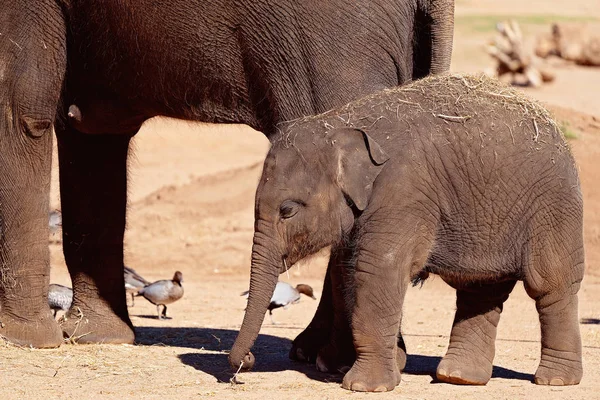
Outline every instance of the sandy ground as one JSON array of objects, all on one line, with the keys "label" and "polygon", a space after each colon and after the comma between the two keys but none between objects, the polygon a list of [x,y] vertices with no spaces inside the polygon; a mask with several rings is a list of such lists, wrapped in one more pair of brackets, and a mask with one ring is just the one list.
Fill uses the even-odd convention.
[{"label": "sandy ground", "polygon": [[[253,221],[253,196],[268,142],[261,134],[243,126],[207,126],[164,120],[149,121],[135,140],[135,156],[131,162],[130,206],[126,242],[126,263],[150,280],[169,278],[176,269],[184,273],[185,298],[169,307],[170,321],[157,321],[154,307],[140,298],[130,312],[138,334],[137,345],[66,345],[54,350],[34,350],[1,345],[0,394],[3,398],[186,398],[197,397],[266,399],[396,397],[411,399],[600,398],[600,190],[595,182],[600,171],[600,69],[569,67],[558,68],[556,82],[541,89],[527,91],[548,104],[576,138],[570,140],[580,168],[585,204],[585,224],[587,275],[580,293],[580,313],[584,350],[584,377],[580,386],[563,388],[538,387],[530,382],[539,361],[539,325],[534,305],[519,284],[507,302],[499,328],[493,379],[484,387],[465,387],[436,383],[432,378],[440,358],[445,353],[454,311],[455,293],[435,276],[421,288],[412,288],[407,296],[403,329],[409,353],[408,365],[401,384],[388,394],[354,394],[339,388],[340,376],[319,373],[311,366],[290,362],[287,357],[291,341],[309,323],[318,302],[304,297],[299,305],[274,312],[278,326],[266,322],[254,350],[258,361],[254,372],[240,375],[245,384],[233,386],[226,382],[231,375],[225,358],[241,324],[245,300],[238,294],[247,288]],[[481,48],[492,35],[495,21],[517,14],[526,35],[547,30],[552,19],[586,22],[600,21],[600,11],[597,0],[546,1],[488,0],[457,1],[454,71],[479,71],[492,64]],[[282,276],[282,280],[312,285],[320,296],[325,257],[316,258]],[[59,242],[51,242],[52,282],[70,284]],[[52,205],[60,207],[55,184]]]}]

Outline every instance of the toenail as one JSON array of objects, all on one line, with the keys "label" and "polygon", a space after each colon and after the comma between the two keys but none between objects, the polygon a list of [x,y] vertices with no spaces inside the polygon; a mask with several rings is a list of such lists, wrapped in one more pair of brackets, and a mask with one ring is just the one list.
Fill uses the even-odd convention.
[{"label": "toenail", "polygon": [[539,385],[547,385],[548,383],[549,382],[545,379],[539,377],[535,377],[535,383]]},{"label": "toenail", "polygon": [[549,385],[556,386],[564,386],[564,381],[560,378],[553,378],[552,380],[551,378]]},{"label": "toenail", "polygon": [[366,392],[366,388],[363,384],[357,383],[355,383],[351,385],[351,390],[356,391],[362,392]]}]

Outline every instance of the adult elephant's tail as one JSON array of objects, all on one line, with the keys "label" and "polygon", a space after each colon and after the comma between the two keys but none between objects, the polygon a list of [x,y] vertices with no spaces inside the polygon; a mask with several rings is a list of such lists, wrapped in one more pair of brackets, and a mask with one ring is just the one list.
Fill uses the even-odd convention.
[{"label": "adult elephant's tail", "polygon": [[454,0],[419,0],[419,9],[417,13],[415,24],[415,44],[413,56],[413,79],[417,79],[430,74],[438,74],[449,70],[450,66],[453,42],[454,22]]}]

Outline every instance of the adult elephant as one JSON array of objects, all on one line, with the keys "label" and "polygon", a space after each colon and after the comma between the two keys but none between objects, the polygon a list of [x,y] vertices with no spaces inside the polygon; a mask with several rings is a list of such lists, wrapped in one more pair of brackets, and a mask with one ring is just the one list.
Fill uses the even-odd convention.
[{"label": "adult elephant", "polygon": [[[79,342],[131,343],[135,334],[127,311],[123,279],[123,244],[126,210],[128,144],[145,120],[158,115],[214,123],[245,123],[271,137],[279,122],[324,111],[381,88],[394,86],[449,67],[452,43],[454,1],[448,0],[351,1],[345,0],[291,2],[260,0],[219,1],[179,0],[163,3],[149,0],[96,2],[83,0],[0,0],[0,107],[0,335],[16,343],[38,347],[58,347],[64,334],[80,337]],[[46,300],[49,277],[47,222],[53,123],[58,141],[63,227],[63,249],[74,290],[73,306],[61,330],[53,321]],[[329,327],[320,321],[332,317],[331,289],[326,287],[321,305],[309,332],[324,332]]]}]

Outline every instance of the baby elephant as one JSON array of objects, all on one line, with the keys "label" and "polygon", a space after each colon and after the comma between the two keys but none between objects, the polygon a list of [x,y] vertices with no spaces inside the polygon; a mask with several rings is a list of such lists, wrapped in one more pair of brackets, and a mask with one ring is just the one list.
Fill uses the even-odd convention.
[{"label": "baby elephant", "polygon": [[343,378],[343,388],[359,391],[391,391],[400,381],[397,346],[404,297],[408,286],[436,273],[457,291],[456,312],[447,353],[436,370],[440,381],[464,384],[486,384],[491,377],[497,326],[504,303],[518,280],[522,280],[530,297],[535,300],[541,327],[541,359],[534,382],[545,385],[576,385],[582,377],[581,344],[577,313],[577,294],[583,277],[582,198],[576,165],[560,130],[544,108],[512,89],[485,77],[450,75],[426,78],[403,87],[374,94],[334,111],[288,123],[271,146],[256,196],[255,223],[249,300],[243,324],[230,354],[231,366],[251,368],[255,359],[249,351],[256,338],[279,274],[292,264],[326,246],[332,245],[332,256],[341,271],[350,271],[348,293],[334,293],[335,315],[349,315],[352,339],[349,348],[340,345],[339,332],[344,330],[344,319],[335,318],[330,343],[321,350],[316,365],[339,367],[352,354],[350,368]]}]

